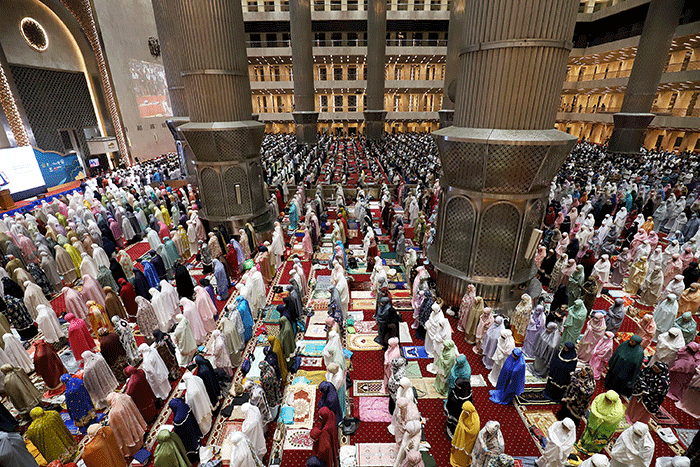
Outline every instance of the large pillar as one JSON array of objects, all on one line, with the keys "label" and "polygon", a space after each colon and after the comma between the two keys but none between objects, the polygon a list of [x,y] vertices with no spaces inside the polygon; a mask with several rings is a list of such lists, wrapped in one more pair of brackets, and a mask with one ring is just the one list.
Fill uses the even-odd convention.
[{"label": "large pillar", "polygon": [[313,74],[312,27],[310,0],[290,0],[290,25],[294,89],[294,109],[293,116],[295,123],[295,131],[298,144],[316,144],[318,114],[315,110],[315,95]]},{"label": "large pillar", "polygon": [[438,270],[437,286],[440,294],[451,306],[458,304],[469,283],[475,284],[478,292],[489,304],[507,307],[517,301],[522,291],[521,287],[535,275],[533,255],[541,234],[540,228],[547,203],[550,183],[574,145],[576,138],[553,128],[570,49],[578,4],[570,0],[481,0],[468,2],[459,76],[457,80],[454,124],[433,133],[439,148],[442,165],[441,185],[435,241],[428,252],[428,257]]},{"label": "large pillar", "polygon": [[386,114],[384,102],[385,92],[386,46],[386,0],[369,0],[368,8],[367,35],[368,39],[367,46],[367,75],[366,84],[367,106],[364,111],[365,127],[365,136],[371,140],[384,140],[384,125]]},{"label": "large pillar", "polygon": [[180,23],[177,17],[176,6],[174,2],[167,0],[152,0],[154,15],[159,37],[159,41],[173,115],[171,119],[165,120],[175,140],[176,149],[187,179],[190,183],[197,184],[197,180],[193,154],[191,149],[178,131],[178,127],[189,122],[189,115],[182,75],[183,66],[181,53],[182,45],[178,42],[182,38],[177,32]]},{"label": "large pillar", "polygon": [[615,154],[636,155],[643,144],[647,128],[655,116],[651,111],[663,70],[667,60],[671,41],[676,30],[685,0],[651,0],[640,39],[631,73],[629,78],[620,112],[613,115],[614,129],[608,147],[608,152]]},{"label": "large pillar", "polygon": [[450,11],[447,48],[443,91],[442,108],[439,112],[440,128],[444,128],[452,125],[454,116],[455,98],[457,79],[460,66],[460,52],[463,44],[466,0],[452,0]]},{"label": "large pillar", "polygon": [[171,32],[181,35],[177,42],[182,46],[183,81],[191,121],[177,128],[193,151],[203,208],[202,217],[211,224],[226,223],[231,227],[237,228],[248,222],[252,222],[257,231],[268,231],[273,226],[264,190],[263,170],[260,158],[260,148],[265,128],[264,124],[252,120],[252,106],[241,2],[237,0],[172,0],[176,7],[172,10],[181,24]]}]

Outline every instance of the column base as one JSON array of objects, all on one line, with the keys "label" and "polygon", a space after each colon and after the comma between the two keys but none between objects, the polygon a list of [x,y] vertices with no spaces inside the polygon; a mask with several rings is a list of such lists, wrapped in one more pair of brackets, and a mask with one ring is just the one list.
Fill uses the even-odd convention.
[{"label": "column base", "polygon": [[385,136],[385,129],[384,125],[387,112],[385,111],[367,110],[363,112],[365,121],[365,128],[364,132],[367,139],[374,141],[383,141]]},{"label": "column base", "polygon": [[295,123],[295,131],[298,144],[313,145],[317,142],[317,135],[318,131],[317,122],[319,113],[314,111],[296,111],[292,113]]},{"label": "column base", "polygon": [[649,125],[654,118],[656,114],[648,113],[616,113],[613,115],[614,129],[608,145],[607,152],[612,154],[631,155],[639,155],[640,149],[643,145],[647,129]]}]

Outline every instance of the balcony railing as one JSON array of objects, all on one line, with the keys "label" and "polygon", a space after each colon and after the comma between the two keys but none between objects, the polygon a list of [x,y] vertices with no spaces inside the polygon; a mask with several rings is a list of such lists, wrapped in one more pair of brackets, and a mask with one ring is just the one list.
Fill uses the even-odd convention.
[{"label": "balcony railing", "polygon": [[289,73],[271,74],[267,73],[261,75],[254,72],[250,74],[254,82],[274,82],[293,81],[293,75]]},{"label": "balcony railing", "polygon": [[585,73],[577,75],[569,76],[567,78],[567,82],[580,82],[596,80],[617,78],[624,77],[629,77],[632,69],[627,69],[625,70],[620,70],[604,72],[594,73]]},{"label": "balcony railing", "polygon": [[[387,11],[449,11],[451,0],[413,0],[412,2],[408,0],[387,0]],[[315,0],[313,3],[313,9],[318,12],[327,11],[367,11],[367,2],[355,0]],[[289,5],[288,1],[279,2],[275,1],[265,1],[259,4],[256,0],[252,0],[243,5],[243,11],[249,13],[272,12],[285,12],[289,11]]]},{"label": "balcony railing", "polygon": [[[579,106],[573,107],[569,105],[560,107],[558,112],[577,113],[595,113],[608,114],[620,112],[621,108],[619,107],[593,106],[583,107],[585,106]],[[661,108],[656,106],[651,108],[651,113],[652,113],[662,116],[687,117],[700,117],[700,108],[690,109]]]},{"label": "balcony railing", "polygon": [[[386,39],[386,45],[392,47],[447,47],[447,40],[443,39]],[[315,39],[312,46],[319,47],[367,47],[367,40],[358,38],[356,39]],[[246,42],[248,48],[261,48],[265,47],[270,48],[291,47],[291,40],[266,40],[252,41],[250,40]]]},{"label": "balcony railing", "polygon": [[700,60],[695,60],[697,61],[692,61],[669,64],[665,67],[664,72],[675,72],[696,70],[700,70]]}]

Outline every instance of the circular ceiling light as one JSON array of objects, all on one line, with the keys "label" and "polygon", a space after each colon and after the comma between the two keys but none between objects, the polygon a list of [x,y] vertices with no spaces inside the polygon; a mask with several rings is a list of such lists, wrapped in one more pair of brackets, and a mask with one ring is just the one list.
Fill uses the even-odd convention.
[{"label": "circular ceiling light", "polygon": [[27,44],[34,49],[41,52],[45,51],[48,47],[49,43],[48,37],[45,30],[42,25],[32,18],[28,17],[24,17],[20,22],[19,28],[22,35]]}]

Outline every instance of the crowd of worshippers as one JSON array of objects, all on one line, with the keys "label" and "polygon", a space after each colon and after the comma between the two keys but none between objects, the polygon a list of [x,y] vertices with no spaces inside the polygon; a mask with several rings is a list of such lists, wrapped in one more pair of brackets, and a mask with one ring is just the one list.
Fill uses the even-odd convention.
[{"label": "crowd of worshippers", "polygon": [[[553,184],[544,221],[545,231],[535,257],[537,275],[513,310],[491,310],[469,285],[458,312],[458,328],[482,359],[492,386],[490,401],[507,404],[523,393],[526,367],[533,375],[547,379],[541,397],[562,404],[555,423],[548,433],[534,433],[547,444],[537,465],[564,465],[574,445],[579,453],[591,456],[584,462],[597,467],[631,465],[648,467],[653,459],[654,442],[647,426],[652,416],[658,414],[666,397],[695,419],[700,418],[700,344],[696,343],[700,296],[700,272],[696,258],[700,236],[698,193],[694,176],[697,156],[662,157],[654,152],[644,152],[639,159],[628,159],[614,167],[601,147],[584,143],[578,145]],[[477,436],[479,424],[468,424],[474,417],[474,407],[465,403],[460,414],[460,403],[472,400],[468,379],[450,389],[445,409],[448,420],[448,435],[454,432],[452,466],[470,465],[458,458],[469,453]],[[439,306],[431,313],[414,303],[415,316],[426,315],[426,350],[440,342],[444,351],[452,332]],[[700,437],[696,436],[686,455],[673,460],[673,465],[700,465]],[[635,313],[636,330],[613,351],[614,341],[626,315]],[[613,443],[610,461],[601,453],[625,418],[631,426]],[[607,286],[619,287],[639,305],[629,311],[622,294],[612,295]],[[596,309],[596,300],[604,294],[614,303],[608,310]],[[603,378],[606,391],[593,399],[597,380]],[[583,417],[588,417],[583,435],[576,440],[576,429]],[[421,285],[414,282],[414,299],[420,296]],[[453,372],[459,366],[455,357],[449,356]],[[645,358],[644,350],[652,346],[651,358]],[[524,356],[535,360],[526,365]],[[621,398],[629,399],[626,409]]]},{"label": "crowd of worshippers", "polygon": [[[280,255],[272,255],[249,224],[233,237],[221,225],[207,232],[198,214],[200,206],[196,190],[187,184],[175,190],[165,185],[141,183],[144,174],[164,173],[155,162],[147,169],[137,166],[84,181],[83,189],[45,201],[31,211],[3,217],[0,223],[0,247],[4,254],[0,271],[0,326],[4,335],[0,351],[0,384],[14,412],[0,406],[0,464],[11,467],[39,465],[17,430],[18,424],[43,461],[69,465],[78,451],[77,439],[68,429],[52,399],[63,393],[70,421],[81,434],[90,436],[81,458],[88,467],[126,466],[125,458],[143,460],[152,455],[156,466],[188,466],[201,459],[200,444],[212,427],[213,415],[221,407],[222,389],[230,385],[234,367],[241,365],[244,346],[253,336],[254,319],[265,305],[267,285],[275,267],[282,267]],[[270,335],[265,360],[258,362],[261,383],[232,388],[250,401],[241,408],[246,415],[242,438],[227,439],[229,456],[264,455],[263,425],[276,416],[272,410],[281,400],[280,382],[286,364],[280,340]],[[181,379],[186,388],[185,396],[167,402],[174,417],[172,430],[160,430],[155,453],[143,450],[144,435],[172,394],[172,383]],[[135,263],[124,247],[143,237],[150,250]],[[289,318],[295,325],[302,310],[299,295],[283,309],[282,324]],[[186,265],[193,255],[202,263],[204,277],[197,284]],[[237,297],[219,315],[217,304],[227,301],[232,280],[236,280]],[[49,300],[62,291],[66,311],[54,310]],[[288,320],[281,334],[286,350],[293,335]],[[272,242],[278,247],[283,234],[277,223]],[[46,392],[40,391],[30,377],[33,373],[41,379]],[[133,324],[145,342],[137,346]],[[34,345],[33,359],[25,348]],[[306,279],[298,279],[297,285],[306,284]],[[300,278],[304,271],[296,264]]]},{"label": "crowd of worshippers", "polygon": [[261,154],[268,186],[275,187],[290,184],[304,184],[308,188],[321,184],[330,185],[337,183],[347,187],[352,174],[358,175],[357,186],[364,187],[371,184],[392,183],[396,185],[400,183],[415,184],[425,180],[433,181],[441,168],[436,144],[430,134],[414,133],[406,133],[395,135],[388,135],[383,143],[369,142],[359,135],[347,137],[321,136],[316,144],[311,147],[297,144],[295,134],[266,134],[262,144]]}]

